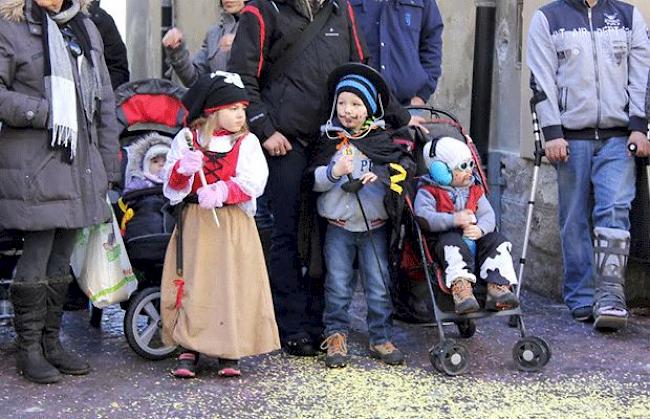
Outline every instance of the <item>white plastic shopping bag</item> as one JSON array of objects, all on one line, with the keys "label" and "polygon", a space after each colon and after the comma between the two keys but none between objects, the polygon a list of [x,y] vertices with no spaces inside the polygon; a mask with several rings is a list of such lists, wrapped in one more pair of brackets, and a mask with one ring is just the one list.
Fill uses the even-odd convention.
[{"label": "white plastic shopping bag", "polygon": [[71,265],[81,290],[87,295],[94,306],[100,308],[127,300],[137,288],[137,279],[133,272],[114,212],[109,204],[112,216],[112,221],[80,230],[71,259]]}]

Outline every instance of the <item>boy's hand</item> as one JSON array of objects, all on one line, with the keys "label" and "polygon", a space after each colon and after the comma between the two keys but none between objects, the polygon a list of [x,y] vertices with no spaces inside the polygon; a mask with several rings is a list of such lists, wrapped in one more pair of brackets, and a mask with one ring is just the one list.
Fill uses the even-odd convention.
[{"label": "boy's hand", "polygon": [[367,172],[360,177],[361,182],[365,185],[365,184],[375,182],[377,179],[378,178],[376,174],[372,172]]},{"label": "boy's hand", "polygon": [[336,162],[332,168],[332,175],[337,178],[350,174],[353,170],[353,157],[348,155],[344,155]]},{"label": "boy's hand", "polygon": [[568,161],[569,156],[568,149],[568,142],[563,138],[558,138],[546,142],[544,148],[546,157],[551,163],[558,162],[564,162]]},{"label": "boy's hand", "polygon": [[463,236],[464,236],[472,240],[477,240],[483,236],[483,234],[480,228],[475,224],[469,224],[463,227]]},{"label": "boy's hand", "polygon": [[463,228],[468,225],[476,223],[476,218],[471,210],[466,209],[461,211],[460,211],[453,214],[453,220],[455,225],[459,227]]}]

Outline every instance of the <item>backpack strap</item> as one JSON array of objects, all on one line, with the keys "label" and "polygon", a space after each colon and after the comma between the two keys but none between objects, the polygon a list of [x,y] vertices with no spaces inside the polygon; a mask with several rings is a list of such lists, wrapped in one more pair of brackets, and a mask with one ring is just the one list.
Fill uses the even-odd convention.
[{"label": "backpack strap", "polygon": [[291,65],[305,49],[323,28],[328,19],[331,15],[335,7],[338,7],[334,0],[330,0],[319,13],[317,13],[314,20],[306,26],[304,30],[296,35],[297,39],[288,48],[272,66],[268,75],[267,81],[273,80],[282,76]]}]

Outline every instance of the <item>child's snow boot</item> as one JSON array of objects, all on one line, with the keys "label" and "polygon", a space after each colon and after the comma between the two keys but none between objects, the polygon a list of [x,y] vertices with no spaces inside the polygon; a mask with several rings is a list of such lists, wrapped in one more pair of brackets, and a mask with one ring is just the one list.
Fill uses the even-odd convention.
[{"label": "child's snow boot", "polygon": [[485,306],[487,310],[496,311],[511,309],[519,306],[519,301],[516,295],[511,290],[509,285],[501,285],[493,283],[487,283],[487,294]]},{"label": "child's snow boot", "polygon": [[463,314],[478,311],[480,307],[472,291],[472,284],[469,280],[462,278],[457,278],[452,282],[451,290],[455,306],[455,310],[457,314]]}]

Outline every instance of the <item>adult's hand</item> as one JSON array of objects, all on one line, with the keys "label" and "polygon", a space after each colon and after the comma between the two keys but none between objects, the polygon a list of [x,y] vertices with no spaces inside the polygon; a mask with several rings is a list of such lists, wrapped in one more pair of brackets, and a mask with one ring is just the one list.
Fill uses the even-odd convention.
[{"label": "adult's hand", "polygon": [[415,97],[411,98],[410,103],[411,106],[426,106],[426,102],[421,98],[417,96],[413,96]]},{"label": "adult's hand", "polygon": [[637,150],[634,156],[641,157],[646,157],[650,156],[650,141],[646,135],[647,134],[637,131],[632,131],[632,132],[628,140],[628,146],[631,144],[635,144]]},{"label": "adult's hand", "polygon": [[183,39],[183,34],[178,28],[174,27],[169,29],[166,33],[162,39],[162,43],[165,47],[169,48],[174,49],[178,48],[181,44]]},{"label": "adult's hand", "polygon": [[544,147],[545,151],[545,155],[550,162],[564,162],[568,161],[569,156],[568,147],[568,142],[563,138],[558,138],[546,142]]},{"label": "adult's hand", "polygon": [[265,149],[270,156],[283,156],[293,149],[292,148],[291,144],[287,138],[283,134],[278,131],[276,131],[266,140],[262,144]]}]

